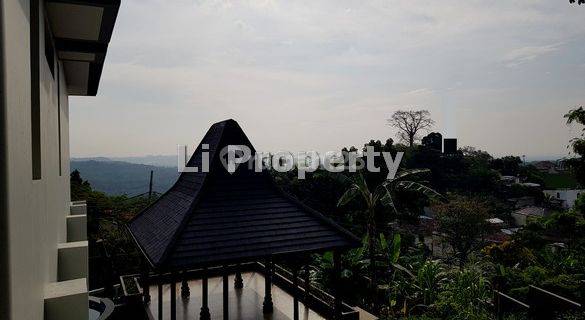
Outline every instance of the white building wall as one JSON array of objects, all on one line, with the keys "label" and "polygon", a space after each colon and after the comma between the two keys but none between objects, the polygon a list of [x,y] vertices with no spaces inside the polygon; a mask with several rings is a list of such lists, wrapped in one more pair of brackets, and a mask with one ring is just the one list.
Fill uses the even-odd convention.
[{"label": "white building wall", "polygon": [[543,192],[548,195],[554,198],[558,199],[563,200],[563,205],[565,209],[569,209],[573,207],[577,198],[580,196],[578,195],[585,193],[585,190],[579,189],[560,189],[558,190],[544,190]]},{"label": "white building wall", "polygon": [[516,226],[525,226],[527,223],[527,216],[522,214],[516,213],[512,213],[511,215],[513,218]]},{"label": "white building wall", "polygon": [[[64,76],[61,77],[61,104],[60,111],[57,102],[57,84],[51,75],[44,53],[43,9],[41,10],[40,37],[40,64],[41,82],[40,97],[41,105],[42,177],[39,181],[32,179],[31,139],[31,80],[30,73],[29,0],[3,0],[2,27],[4,36],[3,51],[4,58],[5,110],[6,154],[1,156],[6,160],[7,253],[8,274],[0,276],[8,278],[8,292],[2,292],[2,298],[6,294],[9,310],[8,319],[28,320],[43,319],[44,289],[47,284],[57,281],[58,268],[57,261],[57,244],[66,241],[66,225],[65,218],[69,211],[69,173],[68,110],[68,101]],[[59,172],[59,141],[58,112],[61,112],[61,176]],[[55,80],[58,75],[55,69]],[[5,319],[3,314],[0,318]]]}]

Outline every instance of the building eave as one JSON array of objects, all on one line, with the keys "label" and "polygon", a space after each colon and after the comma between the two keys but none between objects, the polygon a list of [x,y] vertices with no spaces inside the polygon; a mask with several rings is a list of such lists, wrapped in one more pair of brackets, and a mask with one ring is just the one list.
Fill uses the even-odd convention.
[{"label": "building eave", "polygon": [[95,0],[46,0],[46,10],[49,24],[54,38],[57,56],[64,66],[69,95],[93,96],[97,94],[109,42],[111,38],[120,5],[120,0],[105,0],[101,1]]}]

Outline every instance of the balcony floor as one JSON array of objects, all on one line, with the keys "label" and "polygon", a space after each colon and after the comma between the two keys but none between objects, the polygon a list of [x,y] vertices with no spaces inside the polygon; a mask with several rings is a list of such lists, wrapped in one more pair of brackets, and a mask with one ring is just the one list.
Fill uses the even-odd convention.
[{"label": "balcony floor", "polygon": [[[269,320],[287,320],[293,318],[293,296],[273,284],[272,289],[274,314],[265,316],[262,312],[262,306],[264,294],[264,278],[262,274],[255,272],[242,273],[244,288],[236,291],[233,286],[234,275],[229,275],[229,306],[230,320],[252,320],[256,319]],[[176,284],[177,296],[177,320],[199,320],[199,314],[201,306],[201,280],[190,280],[189,284],[191,295],[186,301],[180,297],[181,283]],[[209,306],[212,320],[223,319],[223,286],[221,276],[208,279],[209,297]],[[150,286],[151,302],[147,311],[151,319],[158,320],[158,291],[157,286]],[[163,319],[170,320],[170,285],[164,285],[163,290]],[[318,320],[325,319],[299,302],[300,320]]]}]

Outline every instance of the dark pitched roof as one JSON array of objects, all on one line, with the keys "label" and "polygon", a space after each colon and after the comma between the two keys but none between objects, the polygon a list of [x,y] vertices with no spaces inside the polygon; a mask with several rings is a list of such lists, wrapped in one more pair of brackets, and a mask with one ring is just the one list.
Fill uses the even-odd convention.
[{"label": "dark pitched roof", "polygon": [[128,228],[135,241],[153,267],[181,268],[250,260],[268,256],[300,252],[318,251],[359,246],[358,239],[322,215],[285,194],[276,186],[267,172],[255,172],[242,164],[235,173],[229,174],[221,165],[219,152],[225,145],[247,145],[255,152],[250,142],[235,120],[226,120],[213,125],[205,136],[187,164],[201,168],[202,145],[209,145],[210,173],[182,173],[173,187],[131,221]]}]

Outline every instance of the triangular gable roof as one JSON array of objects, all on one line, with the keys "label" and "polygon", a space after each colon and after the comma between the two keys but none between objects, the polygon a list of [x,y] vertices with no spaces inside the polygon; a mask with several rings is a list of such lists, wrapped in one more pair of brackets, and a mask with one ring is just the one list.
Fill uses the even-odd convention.
[{"label": "triangular gable roof", "polygon": [[220,163],[219,151],[226,145],[246,145],[255,153],[254,148],[236,121],[230,119],[214,124],[206,134],[187,164],[201,168],[202,145],[209,145],[210,172],[183,172],[173,186],[155,202],[129,222],[128,229],[136,243],[152,266],[158,268],[182,268],[251,260],[274,255],[355,247],[360,245],[359,240],[329,219],[282,192],[274,183],[267,172],[257,173],[243,165],[233,174],[229,174]]}]

